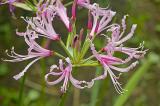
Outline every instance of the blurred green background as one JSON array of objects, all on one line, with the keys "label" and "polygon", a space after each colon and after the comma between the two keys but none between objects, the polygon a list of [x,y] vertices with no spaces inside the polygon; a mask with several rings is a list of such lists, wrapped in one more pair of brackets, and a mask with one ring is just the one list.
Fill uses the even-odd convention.
[{"label": "blurred green background", "polygon": [[[115,20],[120,23],[122,18],[124,14],[129,14],[129,18],[127,19],[128,31],[133,23],[139,24],[134,37],[128,41],[128,45],[133,47],[137,47],[140,42],[145,41],[145,48],[149,49],[148,53],[138,66],[134,70],[129,72],[122,75],[119,81],[123,84],[123,88],[127,88],[128,92],[122,96],[118,94],[115,90],[111,81],[108,76],[104,81],[97,81],[95,85],[92,89],[78,90],[72,87],[71,87],[63,100],[64,100],[64,106],[160,106],[160,64],[159,60],[160,54],[160,0],[101,0],[96,0],[102,6],[107,6],[117,13]],[[43,60],[38,63],[33,65],[28,71],[24,89],[23,106],[56,106],[60,103],[62,96],[59,90],[60,88],[60,84],[53,86],[47,86],[44,81],[44,73],[48,72],[51,65],[57,63],[57,59],[51,58],[47,62]],[[13,18],[10,13],[7,5],[2,5],[4,6],[0,6],[0,58],[6,58],[5,50],[10,48],[14,45],[16,52],[20,53],[25,54],[27,47],[22,38],[15,35],[15,31],[18,27],[19,31],[25,31],[26,23],[19,16],[31,16],[34,14],[27,11],[17,8],[15,12],[17,19]],[[0,60],[0,106],[17,106],[19,101],[20,83],[22,81],[17,81],[12,78],[16,74],[20,72],[25,66],[29,62],[11,63],[7,63]],[[78,12],[78,21],[77,25],[84,23],[84,24],[79,26],[79,28],[85,26],[87,17],[86,11],[79,9]],[[65,40],[66,29],[65,31],[62,27],[60,22],[55,24],[57,30],[56,31],[61,33],[63,39]],[[78,76],[80,78],[86,78],[93,71],[88,71],[83,74],[84,71]],[[92,68],[81,68],[80,71],[83,70],[102,70],[99,68]],[[72,1],[70,0],[64,1],[66,3]],[[61,50],[57,46],[56,50]],[[57,44],[52,44],[53,47]],[[96,42],[100,44],[99,40]],[[59,105],[63,106],[63,104]],[[70,11],[70,9],[67,10]]]}]

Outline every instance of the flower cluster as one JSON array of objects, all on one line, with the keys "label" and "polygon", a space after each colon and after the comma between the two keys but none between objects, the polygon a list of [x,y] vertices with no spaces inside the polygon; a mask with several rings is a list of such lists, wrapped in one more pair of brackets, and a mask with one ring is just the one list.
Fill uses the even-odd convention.
[{"label": "flower cluster", "polygon": [[[53,64],[50,68],[50,72],[45,75],[45,80],[49,85],[53,85],[57,84],[63,80],[64,80],[63,84],[60,90],[65,93],[67,89],[69,81],[77,88],[82,89],[87,88],[91,88],[94,84],[95,81],[105,79],[108,73],[117,92],[121,94],[125,91],[124,90],[118,80],[120,76],[115,75],[114,71],[117,71],[121,73],[130,71],[132,69],[138,64],[138,60],[146,54],[147,50],[143,50],[143,42],[139,47],[133,48],[124,46],[124,43],[132,37],[134,33],[137,26],[136,24],[132,25],[131,30],[127,35],[126,28],[127,30],[126,21],[127,15],[124,16],[122,20],[121,25],[117,23],[111,23],[112,19],[117,13],[107,8],[102,8],[96,3],[90,3],[90,0],[74,0],[72,6],[71,17],[68,16],[67,9],[60,0],[43,0],[43,2],[38,3],[36,8],[37,12],[35,17],[29,17],[23,18],[27,24],[26,32],[18,32],[17,30],[17,35],[24,37],[25,42],[29,46],[27,55],[22,55],[15,53],[14,49],[13,47],[10,54],[6,51],[7,55],[14,59],[3,59],[4,61],[13,62],[20,62],[26,60],[33,59],[25,68],[24,70],[13,77],[17,80],[23,76],[30,66],[40,59],[53,56],[57,56],[60,57],[59,66]],[[94,78],[90,82],[84,81],[79,81],[73,77],[72,73],[74,73],[74,67],[92,66],[96,65],[94,66],[101,65],[104,69],[103,74]],[[88,10],[88,20],[86,38],[82,37],[84,34],[84,29],[81,30],[79,34],[76,31],[76,17],[77,13],[76,11],[78,6]],[[48,50],[48,48],[44,48],[39,45],[36,41],[39,37],[44,37],[54,42],[57,41],[64,50],[68,56],[68,57],[63,56],[53,50]],[[64,24],[65,28],[68,30],[68,34],[66,44],[61,40],[61,36],[55,30],[53,26],[53,21],[55,17],[59,17]],[[94,39],[101,37],[105,36],[106,40],[106,45],[103,45],[101,49],[97,51],[94,45]],[[92,50],[91,51],[93,55],[87,58],[84,58],[88,50]],[[126,58],[117,57],[114,53],[119,53],[124,54]],[[54,77],[59,76],[58,80],[51,81],[50,77]],[[124,68],[120,67],[124,65],[129,65]]]}]

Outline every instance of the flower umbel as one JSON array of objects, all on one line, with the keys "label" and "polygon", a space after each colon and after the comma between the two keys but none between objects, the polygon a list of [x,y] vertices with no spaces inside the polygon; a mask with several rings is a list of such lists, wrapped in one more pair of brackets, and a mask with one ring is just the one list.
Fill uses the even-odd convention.
[{"label": "flower umbel", "polygon": [[[4,61],[13,62],[19,62],[31,59],[33,59],[24,69],[24,70],[14,77],[17,80],[23,76],[27,71],[32,64],[43,58],[50,57],[53,55],[58,57],[59,61],[59,66],[53,64],[50,68],[50,72],[45,75],[45,80],[48,85],[55,85],[63,81],[63,86],[62,84],[61,90],[64,94],[66,92],[70,83],[77,88],[82,89],[86,88],[90,88],[94,85],[94,81],[106,79],[108,73],[117,92],[120,94],[124,93],[125,90],[121,87],[121,84],[117,81],[120,77],[115,74],[115,71],[121,73],[127,72],[131,70],[139,63],[138,60],[142,58],[146,54],[147,50],[144,50],[144,42],[138,47],[128,47],[123,45],[131,38],[132,38],[137,27],[136,23],[132,25],[131,30],[127,35],[125,31],[127,30],[126,21],[127,15],[123,17],[121,25],[116,23],[112,23],[112,19],[117,13],[108,8],[102,8],[99,4],[95,3],[90,3],[90,0],[74,0],[71,10],[70,9],[71,17],[67,9],[60,0],[40,0],[36,5],[33,11],[36,11],[35,16],[23,18],[27,23],[26,32],[17,32],[17,36],[18,35],[24,38],[25,43],[29,46],[27,55],[22,55],[15,53],[13,46],[10,54],[6,51],[7,55],[13,59],[3,59]],[[89,82],[84,80],[80,81],[74,78],[73,77],[73,73],[79,72],[81,71],[74,71],[74,69],[80,67],[84,67],[94,66],[92,67],[100,66],[104,68],[103,74],[94,78]],[[76,23],[78,22],[77,15],[78,5],[82,9],[88,9],[88,21],[81,21],[84,22],[88,22],[86,32],[85,27],[78,31],[80,25]],[[68,34],[65,39],[67,39],[66,42],[63,42],[62,37],[58,31],[55,23],[58,21],[62,22],[68,30],[67,32]],[[104,35],[107,39],[106,45],[102,45],[100,51],[96,51],[95,47],[97,43],[93,44],[95,39],[99,39],[101,36],[99,35]],[[47,38],[47,42],[45,48],[44,48],[37,43],[36,40],[41,41],[40,37],[45,37],[45,41]],[[57,50],[48,50],[48,47],[51,48],[50,43],[57,41],[60,46],[57,46]],[[56,52],[62,48],[65,53],[64,56]],[[4,3],[9,3],[12,7],[12,3],[17,0],[10,0]],[[121,53],[123,57],[117,57],[114,53]],[[90,56],[86,55],[90,48],[92,55]],[[55,80],[51,80],[50,77],[54,78],[58,76],[58,79]],[[92,59],[95,57],[96,60]],[[85,33],[86,36],[84,40]]]}]

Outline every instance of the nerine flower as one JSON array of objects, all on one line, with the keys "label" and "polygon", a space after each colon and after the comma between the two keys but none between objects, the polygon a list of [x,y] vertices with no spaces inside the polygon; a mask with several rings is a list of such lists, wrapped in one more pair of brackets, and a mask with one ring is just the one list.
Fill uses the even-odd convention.
[{"label": "nerine flower", "polygon": [[55,0],[57,1],[53,0],[53,2],[52,0],[53,4],[49,5],[49,8],[53,10],[58,14],[55,15],[58,15],[65,25],[69,32],[70,30],[71,32],[71,28],[69,18],[67,15],[67,10],[65,6],[64,8],[64,6],[61,2],[60,0]]},{"label": "nerine flower", "polygon": [[[123,47],[123,43],[130,39],[133,35],[136,28],[136,24],[132,25],[131,32],[127,35],[123,37],[124,33],[125,33],[126,27],[125,21],[127,16],[123,16],[125,17],[122,20],[122,32],[120,32],[120,25],[116,24],[112,25],[110,29],[106,30],[112,32],[111,34],[111,38],[108,37],[108,42],[105,48],[104,47],[104,51],[106,51],[107,55],[100,54],[99,55],[95,49],[94,44],[91,44],[91,49],[93,54],[96,58],[102,65],[104,68],[104,74],[98,77],[93,79],[92,82],[92,86],[95,80],[97,80],[103,79],[107,76],[107,72],[108,72],[115,87],[118,93],[123,93],[124,90],[122,89],[121,85],[117,80],[118,77],[111,71],[114,70],[121,72],[127,72],[133,68],[138,64],[138,61],[134,62],[126,68],[120,68],[114,65],[122,65],[127,63],[131,61],[133,58],[138,59],[141,57],[143,57],[146,53],[147,50],[140,50],[138,49],[143,49],[143,44],[139,47],[137,48]],[[114,56],[115,51],[116,52],[119,52],[125,54],[127,54],[128,57],[125,59],[118,58]]]},{"label": "nerine flower", "polygon": [[[89,37],[92,38],[90,45],[93,56],[100,62],[104,69],[104,73],[101,75],[91,80],[92,82],[80,81],[72,77],[72,68],[73,66],[70,59],[66,58],[64,63],[60,58],[59,62],[59,66],[53,64],[50,68],[50,72],[44,76],[46,81],[49,85],[54,85],[64,81],[61,90],[64,94],[66,92],[69,81],[77,88],[82,89],[87,88],[91,88],[95,81],[103,79],[107,77],[107,74],[109,74],[116,90],[120,94],[124,92],[124,90],[121,85],[118,81],[119,76],[117,77],[113,71],[117,71],[121,73],[130,71],[133,68],[138,64],[137,60],[133,62],[128,66],[124,68],[118,66],[120,65],[129,64],[133,58],[135,59],[139,59],[145,55],[147,50],[143,50],[143,44],[136,48],[132,48],[123,46],[123,43],[130,39],[133,35],[137,25],[133,24],[130,33],[125,36],[124,35],[126,29],[126,25],[125,21],[126,19],[126,15],[122,20],[122,25],[116,24],[110,24],[111,20],[117,13],[107,8],[102,8],[96,3],[90,4],[90,0],[74,0],[72,7],[72,16],[71,21],[67,14],[67,10],[60,0],[41,0],[37,5],[37,12],[36,17],[27,18],[23,19],[28,23],[27,31],[23,33],[17,32],[17,35],[24,37],[25,41],[29,47],[27,55],[21,55],[14,52],[14,46],[11,50],[11,54],[8,53],[7,49],[6,54],[13,59],[6,59],[3,61],[14,62],[19,62],[31,59],[34,59],[19,73],[13,77],[17,80],[22,77],[29,68],[29,67],[42,58],[52,56],[54,52],[46,49],[40,46],[35,40],[40,36],[46,37],[46,38],[54,40],[59,40],[59,34],[57,34],[52,24],[55,17],[59,16],[61,20],[65,25],[69,32],[71,32],[73,24],[76,18],[76,13],[77,5],[85,8],[89,10],[88,29]],[[94,39],[94,37],[105,30],[107,30],[107,32],[111,32],[111,37],[108,37],[107,45],[103,49],[106,54],[101,54],[97,52],[92,42]],[[78,54],[78,56],[81,56],[80,47],[83,33],[82,29],[79,36],[75,34],[73,41],[69,42],[67,40],[67,47],[68,43],[72,43],[70,48],[77,48],[78,52],[74,49],[72,54]],[[128,56],[125,59],[114,56],[115,52],[119,52]],[[13,11],[13,3],[19,0],[9,0],[4,3],[9,3],[10,7],[10,11]],[[69,52],[61,40],[62,46],[70,57]],[[77,60],[75,65],[81,66],[81,62],[81,60]],[[48,78],[50,77],[56,77],[60,77],[53,81]],[[64,58],[60,53],[54,53],[59,57]],[[76,57],[73,56],[73,63],[75,63]],[[83,47],[87,49],[86,43],[85,41]],[[69,41],[72,38],[68,38]],[[85,62],[82,65],[86,65]],[[47,47],[48,45],[50,43],[47,43]]]},{"label": "nerine flower", "polygon": [[90,36],[92,37],[96,34],[98,34],[105,30],[106,29],[112,26],[107,25],[109,24],[109,23],[115,15],[117,13],[106,8],[102,8],[98,6],[100,5],[96,4],[98,3],[90,4],[88,0],[78,0],[78,3],[79,5],[88,9],[92,16],[93,20],[91,22],[91,17],[88,24],[89,25],[93,25],[91,29],[91,31]]},{"label": "nerine flower", "polygon": [[52,55],[52,51],[48,50],[43,48],[35,42],[35,39],[38,37],[35,32],[31,30],[27,30],[25,33],[21,33],[17,32],[18,35],[20,36],[24,36],[25,41],[29,47],[28,50],[28,54],[26,55],[22,55],[15,53],[14,48],[12,48],[11,53],[12,54],[8,54],[8,49],[6,52],[9,57],[14,58],[12,59],[4,59],[4,61],[13,62],[19,62],[31,59],[35,59],[29,63],[20,73],[14,76],[14,79],[18,80],[19,79],[24,75],[32,64],[33,64],[42,58],[47,57]]},{"label": "nerine flower", "polygon": [[[64,80],[63,84],[61,88],[61,90],[64,94],[66,92],[69,80],[76,88],[83,89],[86,87],[81,85],[82,84],[87,82],[83,81],[79,81],[73,78],[72,73],[72,66],[71,62],[69,58],[67,58],[65,59],[67,63],[66,67],[64,67],[64,64],[62,60],[60,58],[59,63],[59,67],[56,66],[58,65],[53,65],[50,67],[50,71],[47,75],[46,73],[45,79],[47,83],[47,84],[52,85],[58,84],[59,83],[63,80]],[[56,76],[60,76],[57,80],[53,81],[49,81],[48,77],[50,76],[54,76],[52,77]],[[55,70],[59,70],[61,72],[55,72]]]},{"label": "nerine flower", "polygon": [[58,34],[56,33],[53,27],[52,23],[54,18],[56,14],[56,13],[55,11],[50,9],[46,9],[44,12],[36,17],[28,18],[24,18],[24,20],[28,23],[28,27],[30,26],[33,30],[37,32],[39,36],[41,36],[54,40],[58,40],[59,38]]},{"label": "nerine flower", "polygon": [[121,94],[125,91],[124,90],[121,86],[121,84],[116,80],[120,77],[118,77],[114,74],[112,70],[113,70],[123,73],[123,72],[127,72],[131,70],[133,68],[138,64],[138,61],[132,63],[132,64],[125,68],[120,68],[114,65],[122,65],[128,62],[126,62],[126,61],[119,58],[115,57],[111,55],[107,55],[99,54],[98,53],[95,49],[94,44],[91,44],[91,49],[93,54],[103,67],[104,68],[104,72],[103,75],[99,76],[95,78],[91,81],[91,85],[93,85],[94,81],[103,79],[107,77],[107,73],[109,73],[110,76],[114,86],[117,92]]},{"label": "nerine flower", "polygon": [[143,52],[143,47],[144,47],[142,43],[139,47],[135,48],[124,47],[123,44],[124,42],[128,40],[132,37],[137,26],[136,24],[132,25],[131,31],[130,33],[123,37],[124,33],[125,33],[126,27],[125,21],[127,16],[123,16],[125,17],[122,20],[122,32],[120,32],[121,29],[120,25],[116,24],[118,25],[113,26],[109,29],[106,31],[111,31],[112,33],[111,38],[108,38],[108,42],[105,48],[104,49],[108,54],[113,55],[114,52],[121,52],[128,55],[129,56],[128,61],[133,58],[138,59],[144,56],[145,55],[147,50],[144,50]]},{"label": "nerine flower", "polygon": [[92,21],[93,26],[91,30],[90,36],[91,34],[92,38],[96,33],[96,35],[100,33],[111,26],[108,25],[109,23],[115,15],[117,13],[115,12],[114,12],[108,9],[104,8],[100,8],[97,4],[93,4],[94,6],[94,7],[91,11],[90,9],[93,19],[93,23]]}]

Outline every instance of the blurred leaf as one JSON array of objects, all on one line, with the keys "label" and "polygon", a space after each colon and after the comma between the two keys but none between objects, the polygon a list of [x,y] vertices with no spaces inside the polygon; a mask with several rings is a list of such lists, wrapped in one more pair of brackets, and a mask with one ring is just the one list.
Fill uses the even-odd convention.
[{"label": "blurred leaf", "polygon": [[34,6],[33,3],[28,0],[25,1],[25,2],[28,7],[31,8],[32,11],[37,11],[37,7]]},{"label": "blurred leaf", "polygon": [[148,59],[144,61],[143,65],[139,68],[129,80],[125,87],[126,90],[129,90],[127,91],[123,94],[119,96],[114,105],[115,106],[123,106],[124,104],[130,96],[135,89],[137,85],[140,80],[149,69],[150,67],[153,63],[157,63],[159,61],[159,57],[155,54],[150,53],[149,56],[149,58]]},{"label": "blurred leaf", "polygon": [[38,91],[34,90],[30,90],[28,94],[27,93],[26,97],[24,101],[24,104],[27,106],[29,106],[31,103],[32,102],[36,100],[40,97],[40,93]]},{"label": "blurred leaf", "polygon": [[2,103],[0,100],[0,105],[5,106],[11,106],[10,103],[11,105],[11,100],[12,102],[17,100],[17,94],[18,96],[17,90],[15,91],[11,89],[10,88],[6,89],[6,86],[1,86],[0,89],[0,96],[2,99]]},{"label": "blurred leaf", "polygon": [[[98,100],[98,96],[100,87],[100,83],[102,83],[100,81],[96,81],[95,84],[92,89],[91,98],[90,106],[96,106],[96,104]],[[102,73],[102,68],[98,67],[97,66],[96,72],[96,76]]]},{"label": "blurred leaf", "polygon": [[41,95],[40,94],[38,91],[34,90],[30,90],[28,94],[28,99],[31,101],[35,101],[33,100],[39,99],[37,98]]},{"label": "blurred leaf", "polygon": [[160,3],[160,0],[154,0],[154,2],[159,3]]},{"label": "blurred leaf", "polygon": [[0,33],[2,33],[0,36],[3,40],[4,43],[6,44],[10,44],[11,39],[12,35],[11,37],[11,32],[12,32],[10,24],[6,23],[0,26]]},{"label": "blurred leaf", "polygon": [[7,64],[0,64],[0,76],[4,76],[4,75],[8,74],[9,70],[8,69]]},{"label": "blurred leaf", "polygon": [[[109,5],[109,0],[99,0],[98,3],[101,5],[99,6],[106,7]],[[97,1],[98,0],[94,0],[96,3]]]},{"label": "blurred leaf", "polygon": [[107,77],[106,79],[101,82],[101,86],[99,91],[100,91],[98,95],[98,99],[96,105],[97,106],[103,106],[104,102],[105,101],[103,101],[108,91],[109,83],[109,81]]},{"label": "blurred leaf", "polygon": [[18,7],[28,11],[34,11],[33,8],[32,9],[29,5],[22,3],[20,3],[16,2],[12,4],[16,7]]},{"label": "blurred leaf", "polygon": [[160,32],[160,24],[159,24],[155,26],[155,30],[158,32]]}]

